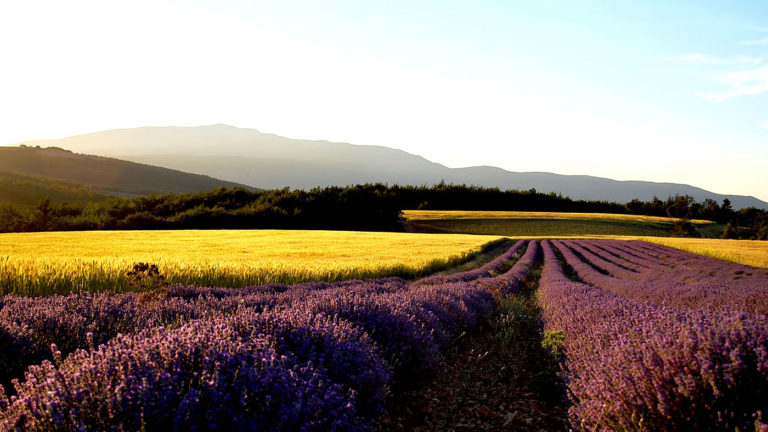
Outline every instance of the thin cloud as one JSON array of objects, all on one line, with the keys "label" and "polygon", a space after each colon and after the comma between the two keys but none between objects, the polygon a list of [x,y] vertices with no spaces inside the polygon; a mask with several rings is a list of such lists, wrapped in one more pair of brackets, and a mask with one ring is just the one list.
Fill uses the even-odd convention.
[{"label": "thin cloud", "polygon": [[688,54],[678,57],[678,61],[710,65],[757,65],[762,63],[762,58],[747,56],[742,56],[722,57],[699,53],[691,53],[693,54]]},{"label": "thin cloud", "polygon": [[722,81],[732,89],[724,92],[702,94],[701,97],[704,99],[720,102],[736,97],[741,96],[762,94],[768,92],[768,66],[755,69],[738,71],[724,74]]},{"label": "thin cloud", "polygon": [[700,62],[704,61],[707,57],[705,54],[697,53],[692,53],[694,54],[689,54],[683,55],[678,58],[678,60],[682,61],[693,62]]},{"label": "thin cloud", "polygon": [[745,45],[749,46],[756,45],[768,45],[768,38],[764,38],[764,39],[745,41],[741,42],[740,45]]}]

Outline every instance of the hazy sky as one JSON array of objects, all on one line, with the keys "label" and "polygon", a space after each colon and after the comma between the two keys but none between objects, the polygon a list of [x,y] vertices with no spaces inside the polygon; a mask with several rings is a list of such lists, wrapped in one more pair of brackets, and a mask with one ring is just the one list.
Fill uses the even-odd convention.
[{"label": "hazy sky", "polygon": [[66,136],[113,128],[224,123],[297,138],[322,139],[396,147],[453,167],[485,164],[517,171],[541,171],[692,184],[720,193],[750,194],[768,201],[768,1],[751,1],[448,1],[337,1],[307,0],[245,1],[97,0],[39,1],[0,1],[0,144]]}]

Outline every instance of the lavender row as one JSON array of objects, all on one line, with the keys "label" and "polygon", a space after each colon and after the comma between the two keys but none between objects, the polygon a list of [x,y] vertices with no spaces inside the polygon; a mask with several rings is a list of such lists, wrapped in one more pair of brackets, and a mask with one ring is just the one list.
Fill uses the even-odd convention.
[{"label": "lavender row", "polygon": [[342,385],[331,382],[322,369],[292,356],[278,353],[270,339],[261,335],[254,338],[240,332],[224,318],[215,320],[194,321],[175,330],[153,329],[130,337],[121,336],[91,352],[78,351],[56,365],[48,362],[30,368],[25,382],[17,385],[18,396],[0,399],[0,430],[177,430],[181,429],[268,430],[362,430],[364,426],[356,412],[353,393]]},{"label": "lavender row", "polygon": [[637,270],[646,268],[650,268],[663,271],[670,267],[670,263],[648,254],[629,247],[636,242],[629,241],[608,240],[604,241],[591,243],[598,249],[605,251],[609,255],[613,256],[625,265],[631,266]]},{"label": "lavender row", "polygon": [[[683,290],[704,293],[712,299],[698,302],[702,306],[710,306],[714,304],[727,304],[734,308],[764,313],[768,312],[768,302],[762,300],[768,293],[768,269],[756,268],[688,253],[663,246],[634,242],[582,242],[582,246],[605,251],[601,256],[612,255],[625,258],[620,265],[633,269],[638,273],[631,278],[649,285],[676,286]],[[664,249],[675,255],[663,256]]]},{"label": "lavender row", "polygon": [[393,292],[407,289],[407,284],[400,278],[386,278],[369,281],[326,282],[308,283],[293,286],[271,285],[238,289],[177,286],[155,293],[136,294],[82,293],[65,296],[57,295],[40,298],[5,296],[0,314],[0,357],[0,385],[8,388],[12,379],[21,377],[27,366],[52,359],[51,344],[56,344],[64,357],[78,349],[88,349],[107,342],[119,334],[133,334],[145,329],[161,326],[177,327],[190,320],[209,317],[218,313],[230,314],[244,307],[257,311],[288,305],[315,292],[326,291],[340,295],[351,290],[372,293]]},{"label": "lavender row", "polygon": [[760,418],[768,412],[768,320],[765,315],[750,315],[669,307],[635,301],[567,278],[550,244],[544,242],[544,266],[540,284],[540,297],[546,329],[550,331],[563,331],[565,338],[565,377],[572,403],[569,411],[573,428],[584,430],[766,430],[768,426]]},{"label": "lavender row", "polygon": [[652,251],[664,250],[673,254],[676,258],[670,256],[666,267],[653,263],[660,258],[650,254],[642,255],[648,258],[644,263],[647,268],[640,271],[644,284],[659,288],[672,287],[687,294],[671,304],[693,307],[708,307],[725,306],[736,310],[754,313],[768,313],[768,269],[752,267],[702,256],[658,245],[642,242],[628,242],[628,246],[638,250],[644,249]]},{"label": "lavender row", "polygon": [[[313,430],[369,430],[382,412],[386,396],[431,376],[439,365],[441,350],[457,335],[474,326],[495,308],[495,298],[479,280],[428,286],[409,286],[397,278],[355,283],[254,287],[236,293],[213,288],[175,287],[155,297],[135,294],[82,296],[78,295],[38,299],[3,298],[0,323],[18,332],[5,332],[10,346],[35,351],[22,355],[26,360],[44,358],[43,345],[55,340],[49,359],[29,368],[24,381],[14,381],[13,396],[0,396],[0,430],[165,429],[196,427],[204,429]],[[517,276],[525,272],[518,265]]]},{"label": "lavender row", "polygon": [[515,256],[521,252],[529,242],[525,240],[517,241],[517,242],[506,251],[487,263],[475,269],[449,275],[435,275],[424,278],[416,282],[417,285],[424,285],[448,283],[461,282],[467,282],[483,278],[493,277],[501,273],[503,269],[508,268],[510,262],[514,261]]},{"label": "lavender row", "polygon": [[695,308],[727,308],[734,311],[742,311],[752,313],[768,313],[768,276],[762,283],[758,277],[760,269],[749,271],[756,277],[743,281],[735,281],[712,276],[715,267],[700,268],[688,274],[687,279],[681,280],[677,268],[660,268],[651,261],[643,262],[635,255],[632,262],[620,262],[615,255],[613,261],[606,257],[607,251],[600,255],[595,252],[602,241],[571,241],[555,243],[567,263],[581,280],[597,287],[638,301],[651,302],[656,304]]},{"label": "lavender row", "polygon": [[588,262],[577,256],[573,249],[563,242],[555,241],[552,247],[559,252],[565,263],[577,278],[583,282],[599,288],[616,295],[639,301],[646,301],[662,303],[670,301],[679,301],[684,298],[680,292],[671,290],[655,290],[636,281],[624,280],[615,277],[605,269],[598,269],[595,263]]},{"label": "lavender row", "polygon": [[600,272],[607,274],[613,277],[631,280],[638,280],[641,276],[643,270],[639,269],[635,266],[633,267],[631,263],[622,262],[618,260],[612,260],[589,247],[594,244],[586,241],[561,241],[557,243],[568,247],[584,261],[589,264]]},{"label": "lavender row", "polygon": [[687,252],[665,246],[643,242],[633,242],[629,245],[634,249],[643,252],[647,255],[667,263],[674,271],[680,281],[694,280],[704,274],[711,280],[720,280],[726,283],[739,285],[744,284],[766,283],[768,279],[768,269],[753,267]]},{"label": "lavender row", "polygon": [[603,260],[612,262],[628,269],[643,273],[643,277],[656,274],[663,273],[669,279],[681,282],[718,282],[733,285],[755,285],[764,284],[768,279],[768,269],[752,267],[686,252],[676,249],[640,241],[598,240],[600,241],[578,241],[574,242],[596,254]]},{"label": "lavender row", "polygon": [[484,285],[501,296],[506,296],[512,294],[517,293],[525,281],[533,267],[539,255],[539,246],[538,242],[532,241],[528,243],[525,252],[508,271],[494,278],[482,278],[477,280],[477,283]]},{"label": "lavender row", "polygon": [[246,306],[232,315],[221,313],[171,329],[149,329],[130,337],[121,335],[92,351],[76,351],[56,366],[47,361],[30,368],[25,381],[15,385],[16,395],[3,401],[2,430],[118,429],[137,430],[143,421],[153,429],[195,426],[234,429],[255,428],[259,430],[352,430],[369,428],[382,410],[384,399],[390,387],[402,388],[434,373],[440,361],[440,347],[465,325],[473,323],[494,308],[494,297],[477,289],[456,287],[445,290],[376,294],[361,292],[340,294],[325,289],[303,302],[259,314]]}]

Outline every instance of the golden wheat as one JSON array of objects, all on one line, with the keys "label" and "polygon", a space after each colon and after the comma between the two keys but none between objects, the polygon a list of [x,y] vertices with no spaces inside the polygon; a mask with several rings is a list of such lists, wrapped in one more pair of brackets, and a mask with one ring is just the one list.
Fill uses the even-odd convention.
[{"label": "golden wheat", "polygon": [[123,291],[130,288],[131,278],[125,274],[138,262],[154,263],[168,282],[231,287],[277,282],[292,283],[313,280],[329,281],[392,275],[413,277],[457,263],[480,250],[483,245],[499,238],[498,236],[436,235],[397,233],[279,230],[178,230],[174,231],[109,231],[0,234],[0,291],[31,295],[43,295],[81,290]]},{"label": "golden wheat", "polygon": [[[665,217],[623,214],[595,213],[544,212],[514,211],[458,211],[436,210],[404,210],[404,214],[407,220],[411,221],[418,220],[490,219],[527,219],[566,220],[594,220],[619,221],[645,223],[667,223],[672,224],[678,219]],[[702,220],[690,220],[691,223],[703,225],[714,223],[712,221]]]}]

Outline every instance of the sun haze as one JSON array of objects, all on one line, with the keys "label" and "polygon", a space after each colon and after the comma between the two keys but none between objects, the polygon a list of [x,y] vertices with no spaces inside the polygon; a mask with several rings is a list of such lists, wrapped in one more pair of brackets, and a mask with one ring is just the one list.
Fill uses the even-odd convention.
[{"label": "sun haze", "polygon": [[297,138],[322,139],[399,148],[449,166],[494,165],[513,171],[538,171],[691,184],[720,193],[752,195],[768,201],[768,27],[768,6],[761,2],[665,1],[624,2],[380,1],[369,2],[288,0],[284,1],[31,1],[0,4],[0,145],[119,128],[153,125],[199,125],[219,122]]}]

